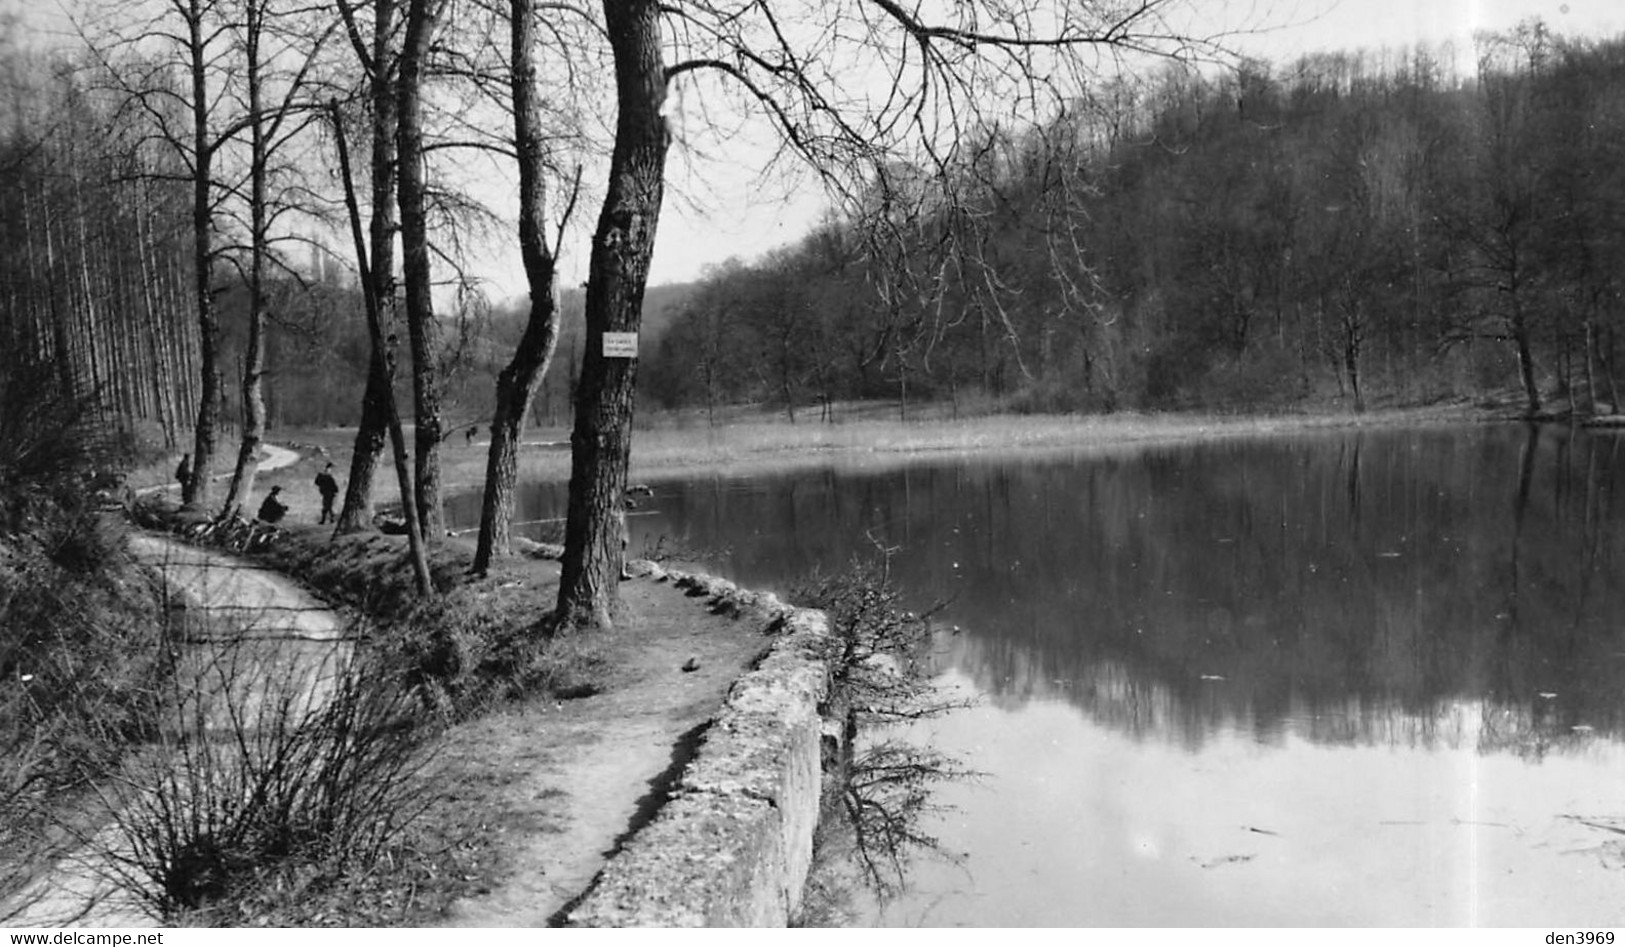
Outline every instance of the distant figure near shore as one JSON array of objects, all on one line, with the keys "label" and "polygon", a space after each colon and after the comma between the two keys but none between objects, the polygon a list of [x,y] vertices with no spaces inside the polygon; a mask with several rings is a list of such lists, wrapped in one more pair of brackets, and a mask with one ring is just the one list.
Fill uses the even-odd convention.
[{"label": "distant figure near shore", "polygon": [[325,524],[331,520],[336,522],[336,516],[333,508],[339,489],[336,479],[332,476],[333,464],[329,462],[324,469],[316,476],[314,482],[321,496],[322,502],[322,508],[319,524]]},{"label": "distant figure near shore", "polygon": [[636,496],[653,496],[653,490],[646,485],[629,485],[625,490],[623,502],[616,515],[620,543],[622,554],[622,565],[620,577],[623,581],[633,577],[626,565],[626,555],[630,542],[630,533],[627,515],[628,511],[637,508]]},{"label": "distant figure near shore", "polygon": [[281,486],[273,486],[261,505],[255,519],[272,524],[278,523],[288,511],[289,507],[277,498],[281,490]]}]

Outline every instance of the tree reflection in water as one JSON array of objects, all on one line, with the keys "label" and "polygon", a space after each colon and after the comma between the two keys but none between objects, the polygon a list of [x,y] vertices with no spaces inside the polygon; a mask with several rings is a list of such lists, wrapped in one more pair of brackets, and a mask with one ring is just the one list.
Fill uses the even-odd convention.
[{"label": "tree reflection in water", "polygon": [[909,862],[920,853],[957,861],[921,824],[944,809],[935,802],[935,790],[947,781],[976,777],[958,758],[912,742],[887,738],[887,732],[900,725],[926,720],[969,705],[940,691],[920,669],[932,640],[930,614],[905,610],[890,576],[891,550],[877,546],[876,556],[855,560],[845,572],[832,575],[816,573],[793,590],[792,599],[802,606],[824,609],[842,649],[836,666],[835,705],[825,716],[845,721],[843,734],[826,750],[837,758],[826,761],[826,770],[836,774],[828,786],[800,923],[804,926],[837,925],[847,920],[861,889],[884,904],[905,889]]}]

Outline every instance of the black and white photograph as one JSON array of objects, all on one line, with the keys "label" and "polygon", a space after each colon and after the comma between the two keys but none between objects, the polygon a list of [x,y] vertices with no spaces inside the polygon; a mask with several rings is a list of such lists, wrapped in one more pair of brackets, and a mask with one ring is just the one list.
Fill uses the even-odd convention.
[{"label": "black and white photograph", "polygon": [[14,944],[200,945],[363,929],[427,946],[476,927],[507,943],[534,929],[726,929],[1018,929],[1176,943],[1219,929],[1266,944],[1378,936],[1604,947],[1625,934],[1625,207],[1625,4],[1591,0],[0,0],[0,923]]}]

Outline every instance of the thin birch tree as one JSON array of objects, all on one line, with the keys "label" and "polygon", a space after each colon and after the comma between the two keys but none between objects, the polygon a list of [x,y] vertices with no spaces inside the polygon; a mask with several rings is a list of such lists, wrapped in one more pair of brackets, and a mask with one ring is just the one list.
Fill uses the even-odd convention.
[{"label": "thin birch tree", "polygon": [[[236,463],[222,510],[226,512],[251,504],[258,460],[266,432],[266,407],[264,394],[265,342],[268,314],[267,270],[280,263],[274,255],[272,225],[279,212],[293,208],[270,193],[275,162],[307,125],[311,116],[322,114],[309,98],[311,75],[336,20],[310,34],[302,30],[279,30],[277,20],[303,18],[309,9],[278,9],[271,0],[239,0],[242,72],[246,93],[245,122],[249,139],[248,172],[249,261],[247,271],[248,321],[241,385],[243,428]],[[295,60],[298,66],[278,84],[277,60]],[[298,46],[286,42],[273,49],[273,38],[298,36]],[[267,95],[277,98],[268,104]]]},{"label": "thin birch tree", "polygon": [[[543,108],[537,81],[537,0],[509,0],[510,79],[516,161],[519,175],[519,208],[518,237],[530,303],[525,329],[510,361],[499,373],[473,572],[484,575],[494,557],[509,552],[519,442],[530,412],[534,395],[552,359],[558,341],[560,325],[556,243],[549,243],[547,228],[548,180],[554,169],[546,143]],[[559,228],[561,241],[565,223],[574,205],[576,190],[574,184],[565,200]]]},{"label": "thin birch tree", "polygon": [[373,0],[370,38],[362,29],[359,8],[347,0],[335,0],[363,78],[368,127],[370,215],[367,236],[367,258],[363,278],[377,307],[378,332],[373,334],[368,374],[343,502],[334,534],[354,533],[371,528],[376,467],[388,433],[388,415],[393,409],[394,355],[397,298],[395,288],[396,177],[397,89],[399,66],[398,30],[401,24],[399,0]]}]

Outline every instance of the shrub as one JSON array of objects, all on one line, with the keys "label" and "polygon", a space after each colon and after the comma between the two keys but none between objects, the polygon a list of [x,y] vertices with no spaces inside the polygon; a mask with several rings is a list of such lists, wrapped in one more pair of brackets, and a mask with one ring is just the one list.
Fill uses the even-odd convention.
[{"label": "shrub", "polygon": [[111,429],[97,421],[93,398],[77,398],[59,391],[51,365],[43,362],[9,360],[0,366],[0,535],[28,532],[58,512],[77,513],[89,508],[98,491],[111,487],[126,462],[120,439]]},{"label": "shrub", "polygon": [[129,745],[149,736],[160,666],[162,601],[124,552],[124,532],[117,520],[97,512],[98,494],[115,480],[123,457],[119,440],[96,425],[90,403],[60,396],[52,371],[1,352],[0,358],[0,502],[0,854],[0,895],[5,895],[26,877],[31,861],[46,854],[48,826],[75,803],[74,790],[119,758]]},{"label": "shrub", "polygon": [[215,644],[201,665],[174,668],[161,735],[146,751],[121,763],[100,785],[118,830],[99,853],[118,881],[170,922],[275,887],[298,887],[319,879],[336,880],[375,863],[431,802],[434,790],[422,773],[427,757],[423,749],[434,731],[420,705],[395,679],[339,650],[321,656],[279,661],[254,655],[251,638]]}]

